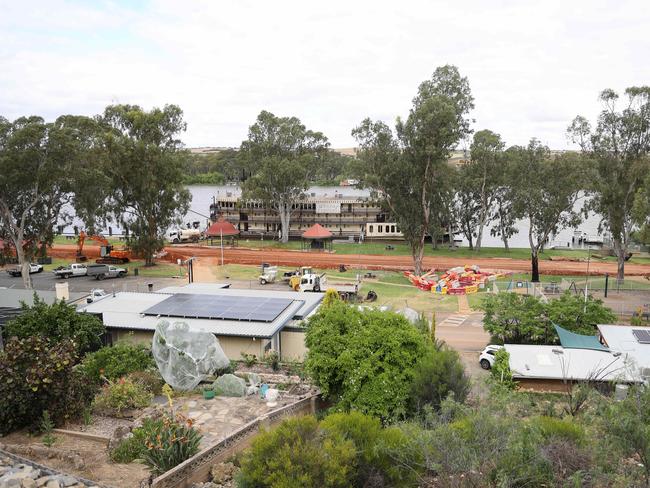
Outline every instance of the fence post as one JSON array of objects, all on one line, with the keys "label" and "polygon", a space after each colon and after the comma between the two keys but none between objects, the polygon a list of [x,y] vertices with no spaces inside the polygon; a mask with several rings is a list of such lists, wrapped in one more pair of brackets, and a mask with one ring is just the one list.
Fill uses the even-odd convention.
[{"label": "fence post", "polygon": [[608,294],[608,284],[609,274],[607,273],[605,273],[605,284],[604,297],[607,298]]}]

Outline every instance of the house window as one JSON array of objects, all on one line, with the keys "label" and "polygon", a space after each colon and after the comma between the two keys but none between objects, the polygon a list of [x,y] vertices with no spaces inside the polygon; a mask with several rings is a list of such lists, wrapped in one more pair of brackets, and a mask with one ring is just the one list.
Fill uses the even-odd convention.
[{"label": "house window", "polygon": [[374,227],[375,226],[371,225],[369,227],[369,233],[373,233],[374,231]]},{"label": "house window", "polygon": [[383,233],[383,227],[384,226],[380,225],[378,227],[378,233]]}]

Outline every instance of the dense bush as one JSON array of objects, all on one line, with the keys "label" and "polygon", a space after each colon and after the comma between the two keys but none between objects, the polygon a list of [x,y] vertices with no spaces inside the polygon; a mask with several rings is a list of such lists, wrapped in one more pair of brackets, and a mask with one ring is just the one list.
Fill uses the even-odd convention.
[{"label": "dense bush", "polygon": [[145,371],[134,371],[125,377],[154,395],[162,395],[162,387],[164,386],[165,382],[157,370],[150,369]]},{"label": "dense bush", "polygon": [[596,325],[600,323],[612,323],[617,318],[610,309],[604,306],[602,301],[589,296],[585,312],[584,298],[565,292],[562,296],[544,303],[536,297],[514,293],[503,293],[487,296],[482,305],[485,312],[484,329],[491,334],[493,343],[536,344],[549,344],[558,343],[559,339],[553,325],[558,325],[568,330],[581,334],[594,335],[596,331]]},{"label": "dense bush", "polygon": [[130,373],[156,368],[155,362],[148,347],[142,344],[121,342],[109,347],[105,347],[95,352],[87,354],[83,360],[82,365],[88,376],[98,381],[103,376],[109,380],[113,381],[125,376]]},{"label": "dense bush", "polygon": [[516,383],[513,378],[512,372],[510,369],[509,354],[504,348],[500,348],[495,354],[493,364],[490,371],[492,380],[508,389],[513,389],[516,387]]},{"label": "dense bush", "polygon": [[69,419],[80,416],[90,403],[95,392],[93,385],[79,370],[75,370],[76,346],[71,340],[67,339],[54,343],[41,336],[34,336],[29,338],[19,339],[15,337],[9,340],[0,354],[0,434],[4,434],[25,426],[36,427],[45,409],[54,423],[58,425]]},{"label": "dense bush", "polygon": [[533,429],[537,430],[544,440],[563,440],[572,442],[576,444],[580,444],[584,441],[585,435],[584,428],[577,424],[571,421],[547,416],[538,416],[531,419],[531,425]]},{"label": "dense bush", "polygon": [[153,397],[152,393],[139,384],[135,383],[131,380],[126,378],[121,378],[103,386],[100,392],[96,397],[94,401],[94,408],[104,412],[115,413],[120,413],[124,410],[129,409],[143,408],[149,405]]},{"label": "dense bush", "polygon": [[98,349],[101,345],[101,336],[105,333],[105,329],[101,321],[95,316],[84,313],[78,313],[75,307],[67,304],[62,300],[50,305],[41,300],[34,294],[34,306],[29,306],[23,303],[21,314],[6,324],[4,330],[4,337],[9,338],[14,336],[20,338],[26,338],[37,335],[46,337],[53,342],[57,342],[67,339],[74,341],[78,352],[82,353]]},{"label": "dense bush", "polygon": [[147,449],[146,443],[148,439],[152,437],[153,433],[158,433],[163,429],[164,424],[162,419],[146,418],[141,427],[135,428],[131,431],[131,435],[123,439],[115,448],[110,451],[109,455],[112,461],[118,463],[130,463],[136,460],[142,460]]},{"label": "dense bush", "polygon": [[202,436],[192,425],[192,421],[180,415],[167,414],[158,422],[153,422],[144,427],[145,433],[145,443],[146,449],[142,454],[142,460],[149,468],[155,477],[173,468],[194,455],[198,452]]},{"label": "dense bush", "polygon": [[254,439],[251,447],[244,455],[241,462],[241,470],[237,479],[237,487],[242,488],[346,488],[351,486],[355,477],[355,463],[357,454],[353,442],[333,433],[324,437],[315,418],[308,416],[289,419],[282,422],[277,428],[259,435]]},{"label": "dense bush", "polygon": [[358,412],[338,413],[327,416],[320,424],[320,428],[329,435],[334,434],[338,437],[352,442],[355,448],[356,456],[355,469],[356,473],[351,486],[362,487],[408,487],[417,485],[418,468],[421,456],[413,447],[403,431],[395,427],[382,428],[381,422],[377,419]]},{"label": "dense bush", "polygon": [[336,402],[335,409],[341,411],[355,410],[378,417],[385,421],[392,421],[405,417],[416,364],[425,353],[429,344],[420,332],[404,317],[394,313],[371,310],[361,311],[342,302],[334,303],[322,309],[308,321],[306,336],[306,344],[309,349],[305,364],[308,373],[321,390],[325,397]]},{"label": "dense bush", "polygon": [[464,402],[470,390],[470,380],[466,374],[457,352],[444,346],[439,348],[432,348],[420,359],[415,368],[413,381],[411,385],[410,404],[412,412],[420,411],[426,404],[437,410],[443,400],[452,394],[457,401]]}]

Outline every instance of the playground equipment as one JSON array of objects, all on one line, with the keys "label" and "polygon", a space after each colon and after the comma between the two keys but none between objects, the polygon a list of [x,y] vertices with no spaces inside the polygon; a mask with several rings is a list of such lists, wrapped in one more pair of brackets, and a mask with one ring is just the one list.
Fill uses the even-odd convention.
[{"label": "playground equipment", "polygon": [[419,277],[410,272],[405,272],[405,276],[410,280],[412,284],[420,289],[434,293],[454,295],[461,295],[474,293],[478,292],[479,288],[485,288],[489,282],[493,282],[506,274],[498,272],[481,271],[478,265],[466,265],[463,267],[456,267],[448,270],[440,276],[436,275],[433,269]]}]

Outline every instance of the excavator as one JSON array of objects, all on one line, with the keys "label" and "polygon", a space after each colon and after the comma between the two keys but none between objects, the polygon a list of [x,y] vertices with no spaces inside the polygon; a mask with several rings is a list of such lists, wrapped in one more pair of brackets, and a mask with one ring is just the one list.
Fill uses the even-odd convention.
[{"label": "excavator", "polygon": [[96,263],[103,264],[121,264],[129,262],[129,261],[132,256],[131,251],[126,248],[119,248],[115,249],[103,235],[92,235],[88,236],[82,229],[79,234],[78,240],[77,257],[77,261],[86,261],[87,257],[83,255],[83,251],[84,243],[87,238],[99,242],[101,246],[100,249],[100,258],[96,260]]}]

